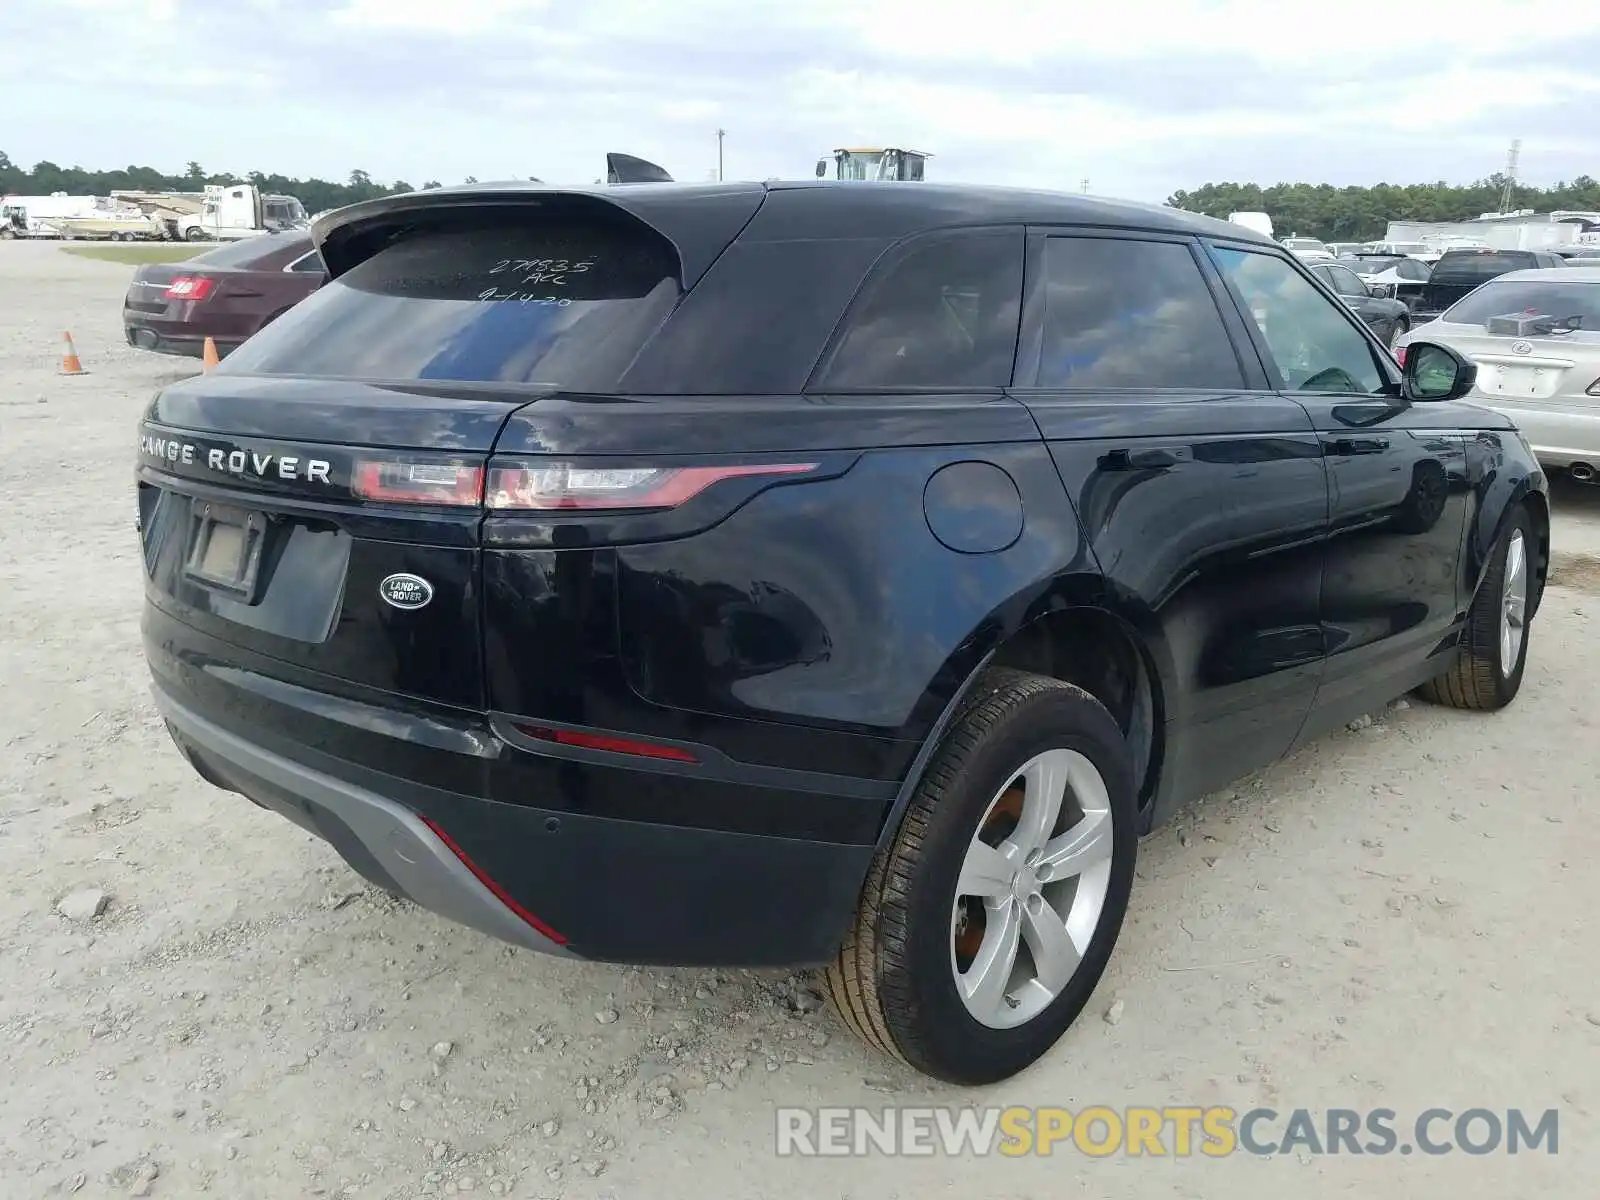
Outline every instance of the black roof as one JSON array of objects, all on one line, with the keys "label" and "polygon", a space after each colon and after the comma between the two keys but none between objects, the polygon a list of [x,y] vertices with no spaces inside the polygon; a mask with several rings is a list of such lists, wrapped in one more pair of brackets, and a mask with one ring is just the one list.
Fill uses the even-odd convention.
[{"label": "black roof", "polygon": [[[361,247],[372,243],[360,234],[377,226],[392,226],[424,211],[446,208],[514,205],[583,196],[605,201],[664,234],[680,248],[687,284],[698,278],[738,229],[759,241],[848,236],[901,238],[932,229],[983,224],[1047,224],[1095,226],[1217,237],[1274,246],[1273,240],[1237,224],[1160,205],[1027,188],[916,182],[810,181],[700,184],[650,183],[558,188],[524,181],[471,184],[375,198],[328,213],[313,223],[313,236],[334,276],[365,256]],[[754,229],[746,226],[759,209],[763,218]]]}]

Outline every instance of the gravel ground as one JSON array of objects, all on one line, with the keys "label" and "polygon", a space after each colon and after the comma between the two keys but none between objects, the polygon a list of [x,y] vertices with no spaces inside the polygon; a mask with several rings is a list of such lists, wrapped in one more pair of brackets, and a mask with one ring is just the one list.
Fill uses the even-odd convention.
[{"label": "gravel ground", "polygon": [[[68,257],[51,245],[0,245],[0,920],[0,1040],[12,1066],[0,1097],[0,1196],[406,1197],[467,1192],[526,1197],[1096,1197],[1342,1195],[1593,1196],[1600,1094],[1599,818],[1594,810],[1600,489],[1559,492],[1559,577],[1537,622],[1522,699],[1496,718],[1402,704],[1198,805],[1145,843],[1130,917],[1108,975],[1081,1023],[1033,1072],[988,1092],[931,1086],[860,1049],[798,978],[781,973],[639,970],[553,961],[514,951],[376,894],[308,834],[198,780],[170,746],[148,699],[137,634],[140,588],[130,477],[135,417],[151,390],[193,368],[123,346],[118,311],[129,268]],[[1327,1107],[1561,1109],[1560,1154],[1485,1157],[1149,1159],[775,1159],[774,1106],[985,1103]],[[90,376],[58,377],[61,331],[70,328]]]}]

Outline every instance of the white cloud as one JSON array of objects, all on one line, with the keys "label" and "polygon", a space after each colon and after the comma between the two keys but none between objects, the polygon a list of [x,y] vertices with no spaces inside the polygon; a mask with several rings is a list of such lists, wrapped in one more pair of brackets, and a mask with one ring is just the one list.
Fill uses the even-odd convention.
[{"label": "white cloud", "polygon": [[0,145],[15,159],[179,167],[192,158],[212,167],[341,177],[357,166],[382,179],[528,176],[586,182],[600,173],[605,150],[624,150],[657,160],[682,179],[700,179],[716,164],[716,128],[725,128],[729,177],[808,176],[818,154],[851,142],[907,145],[934,153],[930,178],[1068,187],[1089,176],[1095,190],[1153,200],[1212,179],[1359,182],[1479,178],[1498,169],[1511,137],[1522,138],[1524,174],[1542,182],[1595,170],[1600,142],[1591,114],[1600,107],[1600,11],[1549,0],[1415,0],[1379,21],[1372,36],[1335,36],[1336,12],[1310,0],[1168,0],[1156,6],[1062,6],[1060,1],[758,0],[298,0],[8,0],[7,36],[0,42],[0,92],[6,112],[48,115],[9,124]]},{"label": "white cloud", "polygon": [[459,37],[490,33],[515,37],[528,31],[530,23],[549,8],[549,0],[364,0],[346,0],[329,15],[335,24],[368,28],[416,31]]}]

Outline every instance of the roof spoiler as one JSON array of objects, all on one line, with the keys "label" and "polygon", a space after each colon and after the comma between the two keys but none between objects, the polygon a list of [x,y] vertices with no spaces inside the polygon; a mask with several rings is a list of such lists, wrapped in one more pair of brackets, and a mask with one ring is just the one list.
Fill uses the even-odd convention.
[{"label": "roof spoiler", "polygon": [[618,152],[608,152],[606,156],[607,168],[607,182],[612,185],[631,183],[673,183],[673,179],[667,171],[658,165],[638,157]]},{"label": "roof spoiler", "polygon": [[311,225],[312,241],[321,254],[330,279],[335,279],[417,224],[451,212],[484,213],[547,208],[570,212],[589,204],[619,210],[672,242],[681,257],[683,287],[692,287],[752,217],[766,197],[766,185],[754,183],[730,184],[715,188],[611,188],[603,186],[569,189],[548,188],[522,180],[465,185],[381,196],[322,213]]}]

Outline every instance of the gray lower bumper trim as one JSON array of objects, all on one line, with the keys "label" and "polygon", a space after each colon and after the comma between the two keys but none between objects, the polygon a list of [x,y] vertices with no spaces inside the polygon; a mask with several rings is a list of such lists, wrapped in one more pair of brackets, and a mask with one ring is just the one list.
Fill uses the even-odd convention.
[{"label": "gray lower bumper trim", "polygon": [[568,949],[547,938],[510,911],[415,814],[382,796],[310,769],[255,746],[179,705],[158,686],[152,687],[155,701],[162,714],[201,751],[329,813],[345,824],[406,895],[424,908],[515,945],[546,953],[570,957]]}]

